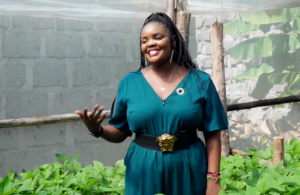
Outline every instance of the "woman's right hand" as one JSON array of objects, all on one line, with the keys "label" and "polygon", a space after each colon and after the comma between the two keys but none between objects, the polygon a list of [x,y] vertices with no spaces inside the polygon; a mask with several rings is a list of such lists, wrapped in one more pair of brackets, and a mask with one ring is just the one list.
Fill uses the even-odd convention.
[{"label": "woman's right hand", "polygon": [[86,107],[83,112],[82,112],[78,110],[74,111],[74,113],[79,115],[86,126],[91,133],[97,133],[99,132],[99,128],[104,119],[105,119],[108,112],[104,113],[101,117],[101,114],[104,108],[102,105],[98,111],[99,105],[100,104],[96,104],[94,108],[90,114],[88,116],[88,110]]}]

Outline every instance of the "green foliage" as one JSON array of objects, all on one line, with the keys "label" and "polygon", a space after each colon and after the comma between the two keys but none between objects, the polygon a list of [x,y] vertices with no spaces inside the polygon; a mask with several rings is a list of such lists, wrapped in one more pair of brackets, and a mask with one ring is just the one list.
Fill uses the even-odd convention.
[{"label": "green foliage", "polygon": [[[267,164],[272,161],[273,148],[268,148],[264,151],[262,151],[251,149],[247,152],[248,156],[244,159],[241,155],[231,156],[221,159],[221,173],[222,177],[221,184],[222,188],[226,191],[228,195],[232,194],[249,195],[271,195],[275,194],[279,195],[294,194],[300,194],[300,142],[293,139],[289,143],[285,143],[285,159],[284,163],[282,162],[276,167]],[[260,159],[266,160],[265,162],[259,163]]]},{"label": "green foliage", "polygon": [[[278,96],[281,97],[299,94],[300,92],[300,73],[298,61],[295,60],[300,51],[300,7],[296,7],[294,8],[286,8],[274,10],[270,10],[240,13],[237,19],[224,25],[224,31],[226,34],[235,35],[248,33],[259,30],[263,31],[266,35],[251,38],[236,45],[228,50],[232,58],[243,60],[252,60],[259,63],[253,68],[235,77],[237,82],[252,78],[257,78],[257,84],[253,91],[249,95],[254,98],[259,99],[265,98],[271,88],[276,84],[287,84],[283,93]],[[272,28],[282,31],[281,33],[271,31]]]},{"label": "green foliage", "polygon": [[243,60],[254,59],[264,57],[269,57],[278,54],[286,52],[300,48],[300,41],[295,36],[283,34],[269,34],[271,35],[266,35],[250,39],[238,44],[231,48],[229,50],[230,55],[234,58]]},{"label": "green foliage", "polygon": [[11,195],[9,194],[17,195],[58,195],[64,194],[73,195],[90,195],[94,194],[101,195],[109,194],[114,195],[119,195],[124,194],[125,184],[125,172],[126,168],[122,160],[116,162],[115,167],[103,166],[101,162],[94,161],[94,166],[88,165],[84,167],[77,161],[79,154],[72,159],[68,156],[60,154],[56,154],[56,157],[65,163],[54,162],[53,164],[47,164],[36,167],[34,171],[25,171],[20,174],[21,179],[15,174],[13,170],[10,170],[5,178],[0,180],[0,195]]},{"label": "green foliage", "polygon": [[[25,171],[20,174],[20,178],[15,174],[13,170],[10,170],[5,178],[0,178],[0,195],[59,195],[63,194],[74,195],[108,195],[119,195],[124,194],[125,184],[125,174],[126,168],[122,160],[116,162],[115,167],[103,166],[101,162],[94,161],[93,166],[89,165],[84,167],[77,161],[79,154],[72,159],[68,156],[60,154],[56,154],[57,158],[65,163],[56,162],[36,167],[34,171]],[[300,142],[293,139],[289,143],[285,143],[285,161],[280,164],[276,167],[267,164],[273,160],[273,148],[268,148],[264,151],[252,149],[246,152],[248,156],[245,158],[240,155],[230,156],[227,158],[221,157],[221,185],[228,195],[273,195],[300,194]],[[261,164],[260,159],[266,160]],[[223,190],[220,194],[225,194]]]}]

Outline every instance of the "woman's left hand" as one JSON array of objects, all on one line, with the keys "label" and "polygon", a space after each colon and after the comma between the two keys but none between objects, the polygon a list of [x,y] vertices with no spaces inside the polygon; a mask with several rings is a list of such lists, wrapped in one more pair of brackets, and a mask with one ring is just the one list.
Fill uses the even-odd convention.
[{"label": "woman's left hand", "polygon": [[207,184],[206,195],[218,195],[221,190],[222,189],[219,181],[215,180],[207,180]]}]

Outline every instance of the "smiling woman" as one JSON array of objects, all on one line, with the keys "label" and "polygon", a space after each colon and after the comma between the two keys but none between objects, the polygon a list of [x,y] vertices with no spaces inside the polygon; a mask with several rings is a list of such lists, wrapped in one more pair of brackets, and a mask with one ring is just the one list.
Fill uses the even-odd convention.
[{"label": "smiling woman", "polygon": [[[103,108],[97,104],[89,116],[87,110],[74,112],[80,115],[92,135],[103,138],[111,142],[121,142],[135,132],[135,140],[131,143],[124,161],[127,168],[125,190],[125,195],[150,195],[161,193],[168,195],[197,195],[202,194],[217,195],[221,189],[219,183],[220,157],[220,131],[228,128],[228,122],[221,102],[209,75],[199,70],[192,61],[183,39],[177,28],[168,16],[163,13],[151,14],[146,20],[141,31],[141,65],[140,69],[125,76],[120,83],[117,96],[113,104],[109,126],[100,126],[106,114],[99,118]],[[197,129],[204,132],[206,145],[197,137]],[[219,177],[208,177],[212,174]]]}]

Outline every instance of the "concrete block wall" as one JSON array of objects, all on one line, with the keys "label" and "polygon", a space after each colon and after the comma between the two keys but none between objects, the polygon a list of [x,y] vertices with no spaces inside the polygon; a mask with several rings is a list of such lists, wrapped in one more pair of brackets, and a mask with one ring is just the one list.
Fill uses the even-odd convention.
[{"label": "concrete block wall", "polygon": [[[94,104],[99,103],[109,110],[112,102],[116,94],[119,82],[124,75],[139,68],[140,44],[139,38],[142,21],[124,23],[114,22],[80,21],[53,18],[40,18],[21,16],[0,16],[0,119],[22,118],[71,113],[78,109],[83,110],[84,106],[91,109]],[[38,126],[0,129],[0,177],[4,177],[11,168],[19,173],[22,169],[33,170],[35,166],[52,163],[56,160],[55,154],[59,153],[73,156],[80,152],[81,154],[78,160],[83,164],[90,164],[95,160],[100,161],[107,165],[113,165],[116,161],[124,158],[132,138],[128,138],[124,143],[118,144],[109,143],[104,140],[95,138],[89,135],[87,130],[82,122],[76,122]],[[196,60],[197,50],[195,19],[192,17],[190,33],[190,49],[192,57]]]}]

